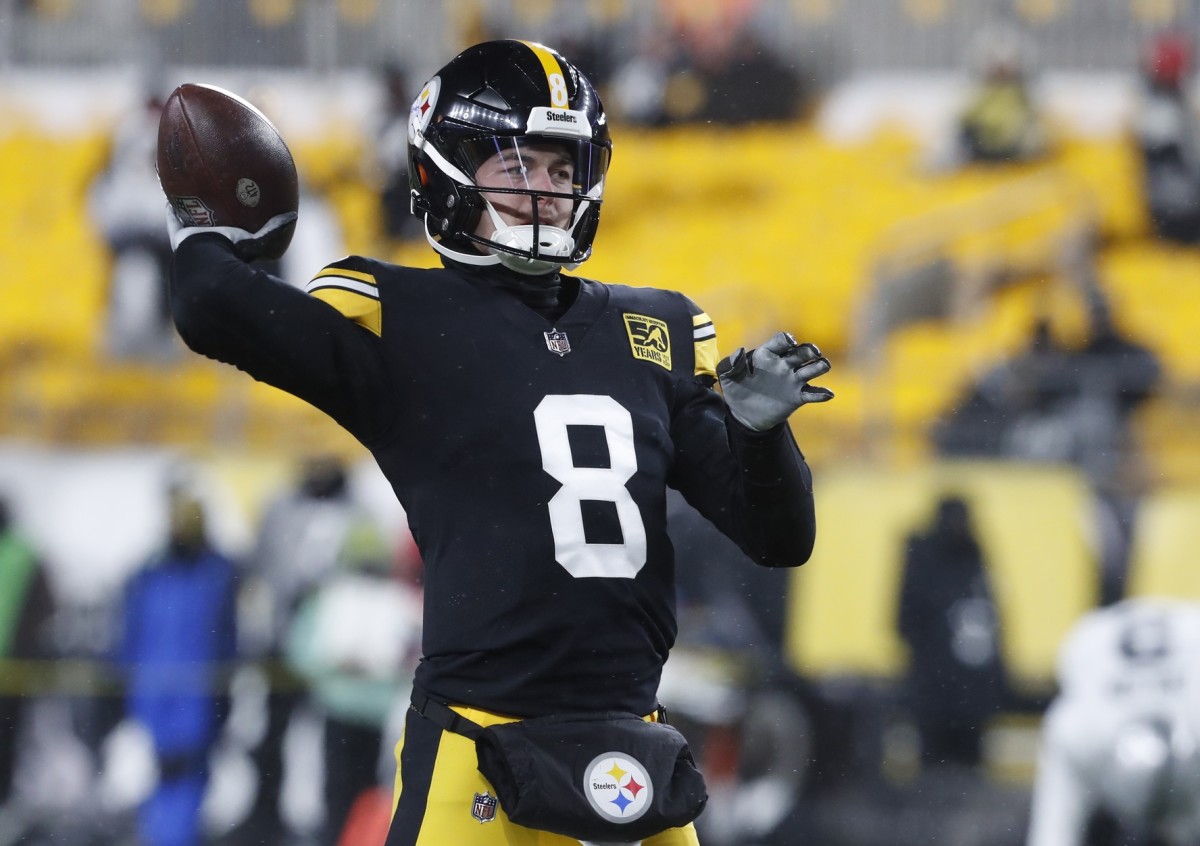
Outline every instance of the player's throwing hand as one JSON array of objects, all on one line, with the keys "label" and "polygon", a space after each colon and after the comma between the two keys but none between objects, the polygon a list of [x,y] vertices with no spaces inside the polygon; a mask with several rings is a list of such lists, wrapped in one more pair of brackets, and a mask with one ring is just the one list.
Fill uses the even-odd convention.
[{"label": "player's throwing hand", "polygon": [[788,332],[780,332],[760,346],[748,351],[741,347],[717,365],[717,374],[726,403],[734,418],[750,429],[764,431],[784,422],[792,413],[805,404],[831,400],[834,395],[831,390],[808,383],[830,371],[830,363],[813,343],[798,343]]},{"label": "player's throwing hand", "polygon": [[[268,257],[277,255],[277,251],[271,247],[288,227],[293,225],[297,218],[297,212],[288,212],[277,215],[268,220],[258,231],[254,232],[231,226],[184,226],[171,206],[167,205],[167,227],[172,249],[176,250],[189,237],[200,234],[218,234],[233,244],[237,253],[244,261],[251,261],[264,256]],[[290,231],[285,236],[290,240]]]}]

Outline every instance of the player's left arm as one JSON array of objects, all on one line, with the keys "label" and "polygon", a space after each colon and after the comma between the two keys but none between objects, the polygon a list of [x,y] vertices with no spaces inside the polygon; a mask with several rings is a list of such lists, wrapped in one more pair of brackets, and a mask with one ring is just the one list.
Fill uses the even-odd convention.
[{"label": "player's left arm", "polygon": [[758,563],[774,567],[800,566],[810,558],[815,541],[816,525],[811,472],[787,424],[786,416],[761,430],[747,425],[711,387],[721,366],[716,360],[716,338],[708,318],[695,308],[694,373],[679,382],[671,427],[677,455],[672,483],[690,503]]}]

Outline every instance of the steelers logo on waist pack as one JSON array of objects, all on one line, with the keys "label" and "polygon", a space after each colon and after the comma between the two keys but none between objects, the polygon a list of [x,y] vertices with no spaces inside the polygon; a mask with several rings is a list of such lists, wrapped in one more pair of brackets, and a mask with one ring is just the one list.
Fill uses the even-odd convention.
[{"label": "steelers logo on waist pack", "polygon": [[639,818],[649,809],[653,793],[653,787],[645,767],[635,759],[623,753],[609,752],[596,757],[585,771],[583,790],[594,810],[604,819],[618,823],[629,823]]},{"label": "steelers logo on waist pack", "polygon": [[657,318],[626,312],[623,317],[634,357],[640,360],[652,361],[670,371],[672,364],[670,339],[667,323]]}]

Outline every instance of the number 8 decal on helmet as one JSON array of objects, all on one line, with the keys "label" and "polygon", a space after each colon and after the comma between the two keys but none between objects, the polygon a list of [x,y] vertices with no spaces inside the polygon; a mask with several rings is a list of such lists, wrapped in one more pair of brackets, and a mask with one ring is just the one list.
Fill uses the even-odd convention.
[{"label": "number 8 decal on helmet", "polygon": [[550,87],[551,105],[556,108],[568,108],[568,94],[565,79],[561,74],[554,73],[547,76]]}]

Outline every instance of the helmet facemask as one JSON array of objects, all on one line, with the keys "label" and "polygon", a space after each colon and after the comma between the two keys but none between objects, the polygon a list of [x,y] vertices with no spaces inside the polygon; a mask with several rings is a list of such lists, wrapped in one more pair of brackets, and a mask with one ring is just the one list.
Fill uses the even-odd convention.
[{"label": "helmet facemask", "polygon": [[508,137],[492,135],[459,140],[447,158],[435,153],[430,158],[455,184],[456,199],[451,205],[462,204],[451,232],[442,231],[443,240],[432,242],[435,249],[442,253],[446,236],[476,244],[487,264],[498,263],[524,274],[544,274],[560,268],[573,269],[589,257],[602,201],[609,150],[590,141],[538,135]]},{"label": "helmet facemask", "polygon": [[593,230],[602,199],[608,152],[589,143],[533,136],[511,138],[491,138],[476,147],[475,156],[494,150],[475,170],[475,185],[466,189],[476,194],[483,209],[476,230],[467,237],[500,259],[500,263],[522,273],[546,273],[560,266],[573,269],[590,255],[591,239],[579,236]]}]

